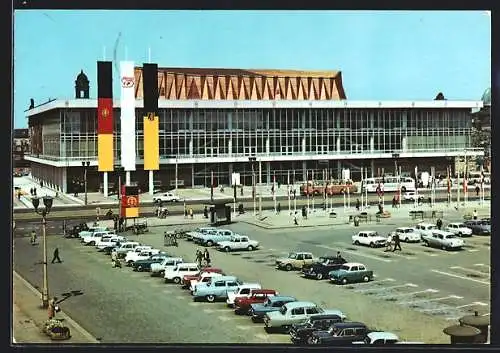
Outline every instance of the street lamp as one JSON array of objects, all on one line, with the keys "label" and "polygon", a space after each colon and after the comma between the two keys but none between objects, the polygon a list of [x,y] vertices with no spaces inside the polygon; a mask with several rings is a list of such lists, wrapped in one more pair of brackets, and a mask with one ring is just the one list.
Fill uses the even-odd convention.
[{"label": "street lamp", "polygon": [[40,210],[38,209],[40,201],[39,197],[32,197],[32,203],[36,213],[42,216],[43,256],[43,278],[42,301],[42,308],[47,308],[49,303],[48,282],[47,259],[47,253],[46,230],[46,217],[49,213],[51,209],[53,202],[53,198],[49,196],[43,196],[43,203],[45,208]]},{"label": "street lamp", "polygon": [[84,169],[84,185],[85,198],[84,200],[86,206],[88,204],[87,191],[87,171],[90,165],[90,162],[88,161],[82,161],[82,166]]}]

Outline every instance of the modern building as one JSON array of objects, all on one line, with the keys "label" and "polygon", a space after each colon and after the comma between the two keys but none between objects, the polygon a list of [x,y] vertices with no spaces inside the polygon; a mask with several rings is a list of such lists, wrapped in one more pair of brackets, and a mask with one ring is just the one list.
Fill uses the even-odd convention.
[{"label": "modern building", "polygon": [[13,129],[13,144],[12,148],[13,156],[13,169],[20,169],[29,168],[30,162],[24,159],[25,154],[29,154],[30,150],[30,144],[29,131],[26,127],[25,129]]},{"label": "modern building", "polygon": [[[382,171],[394,173],[395,163],[411,174],[417,165],[420,172],[435,167],[437,173],[445,173],[448,165],[454,166],[454,160],[465,153],[470,157],[483,155],[483,148],[471,148],[471,110],[483,108],[483,101],[430,100],[426,101],[352,101],[347,99],[342,83],[341,72],[334,71],[255,70],[160,68],[158,72],[160,135],[160,170],[154,173],[155,182],[169,188],[177,184],[181,186],[209,186],[212,170],[217,184],[230,185],[232,172],[240,173],[241,184],[252,185],[252,166],[257,173],[260,165],[263,183],[271,183],[274,177],[282,183],[287,183],[288,174],[297,181],[323,178],[325,171],[334,178],[340,178],[343,169],[349,169],[353,180],[359,180],[361,167],[367,168],[374,177]],[[102,173],[97,173],[97,99],[89,97],[88,78],[81,72],[75,82],[76,99],[56,99],[27,111],[32,142],[31,161],[33,175],[70,193],[83,177],[82,161],[90,161],[88,176],[88,190],[98,190],[102,183]],[[146,191],[148,183],[148,173],[143,170],[142,68],[135,67],[137,171],[131,173],[131,180],[139,183]],[[115,92],[114,109],[115,135],[115,161],[119,166],[120,150],[120,98]],[[119,171],[109,173],[109,184],[117,183]],[[249,163],[254,156],[257,164]]]}]

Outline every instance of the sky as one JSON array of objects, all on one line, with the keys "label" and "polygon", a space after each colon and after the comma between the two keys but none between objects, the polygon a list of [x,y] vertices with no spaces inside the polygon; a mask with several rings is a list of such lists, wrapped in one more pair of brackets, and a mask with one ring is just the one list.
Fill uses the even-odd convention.
[{"label": "sky", "polygon": [[14,127],[27,127],[25,112],[32,97],[37,105],[53,98],[74,99],[74,82],[78,73],[83,69],[90,81],[90,98],[97,98],[97,60],[114,60],[114,97],[119,98],[118,66],[120,60],[134,60],[137,67],[150,60],[162,67],[207,67],[218,68],[340,70],[348,100],[432,100],[441,91],[448,100],[479,100],[484,92],[491,84],[491,17],[487,11],[206,11],[128,11],[106,10],[93,11],[75,10],[19,10],[14,13]]}]

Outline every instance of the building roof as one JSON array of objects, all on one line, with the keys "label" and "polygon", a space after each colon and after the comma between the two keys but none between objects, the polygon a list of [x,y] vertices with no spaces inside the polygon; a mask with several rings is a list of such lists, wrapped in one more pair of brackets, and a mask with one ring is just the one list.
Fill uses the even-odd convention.
[{"label": "building roof", "polygon": [[[219,68],[164,68],[158,68],[158,90],[160,99],[183,100],[197,99],[206,100],[296,100],[342,100],[347,98],[342,84],[341,71],[318,71],[271,69],[241,69]],[[136,98],[143,98],[142,67],[135,67],[135,90]]]}]

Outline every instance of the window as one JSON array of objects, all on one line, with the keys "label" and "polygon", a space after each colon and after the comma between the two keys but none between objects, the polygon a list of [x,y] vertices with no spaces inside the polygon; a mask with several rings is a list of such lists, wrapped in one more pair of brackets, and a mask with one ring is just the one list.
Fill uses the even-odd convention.
[{"label": "window", "polygon": [[272,303],[272,306],[275,307],[279,307],[283,306],[283,303],[281,302],[276,302]]},{"label": "window", "polygon": [[303,255],[302,254],[298,254],[296,259],[299,260],[303,260]]},{"label": "window", "polygon": [[353,336],[354,334],[354,329],[350,328],[345,328],[347,329],[344,329],[341,335],[342,336]]},{"label": "window", "polygon": [[296,308],[292,310],[292,315],[304,315],[304,308],[302,307],[298,308]]},{"label": "window", "polygon": [[218,281],[214,283],[214,286],[217,287],[223,287],[225,286],[225,282],[223,281]]},{"label": "window", "polygon": [[364,336],[366,332],[366,330],[364,328],[360,327],[361,328],[356,328],[355,331],[355,335],[360,336]]},{"label": "window", "polygon": [[358,271],[358,266],[353,266],[351,269],[351,271]]},{"label": "window", "polygon": [[227,286],[232,287],[237,287],[238,285],[238,283],[234,281],[230,282],[229,283],[228,281]]},{"label": "window", "polygon": [[309,308],[307,308],[306,311],[307,314],[317,314],[318,312],[317,308],[313,307]]},{"label": "window", "polygon": [[312,254],[306,254],[305,257],[305,259],[312,259]]},{"label": "window", "polygon": [[245,289],[241,289],[240,294],[248,294],[250,293],[250,289],[248,288],[243,288]]},{"label": "window", "polygon": [[198,268],[196,267],[191,267],[190,266],[189,271],[193,272],[197,272],[198,270]]},{"label": "window", "polygon": [[359,266],[359,270],[362,271],[366,270],[367,269],[363,266]]}]

